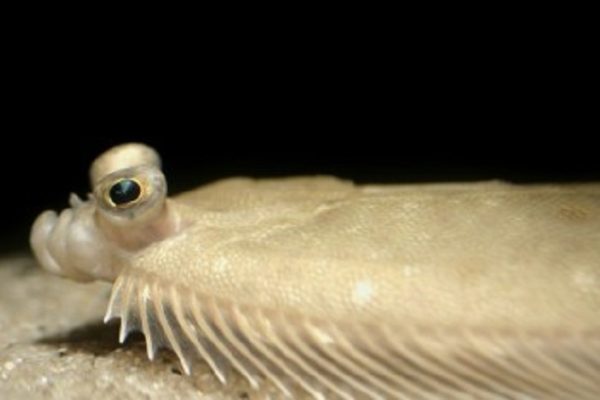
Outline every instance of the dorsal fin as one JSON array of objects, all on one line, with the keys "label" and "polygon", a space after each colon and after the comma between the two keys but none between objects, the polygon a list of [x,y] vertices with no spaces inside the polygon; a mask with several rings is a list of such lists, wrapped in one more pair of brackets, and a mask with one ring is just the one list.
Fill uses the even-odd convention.
[{"label": "dorsal fin", "polygon": [[521,332],[478,328],[423,326],[394,326],[384,321],[376,324],[353,321],[324,321],[299,315],[288,315],[275,309],[265,310],[216,299],[188,288],[163,282],[143,271],[125,270],[115,283],[105,320],[121,317],[121,342],[133,330],[143,331],[146,339],[149,358],[153,358],[157,347],[172,348],[178,356],[186,373],[190,373],[195,362],[202,360],[209,364],[219,379],[224,382],[233,367],[257,389],[268,381],[287,397],[296,397],[301,391],[317,399],[333,398],[354,399],[468,399],[597,399],[600,392],[600,330],[569,332],[551,331]]}]

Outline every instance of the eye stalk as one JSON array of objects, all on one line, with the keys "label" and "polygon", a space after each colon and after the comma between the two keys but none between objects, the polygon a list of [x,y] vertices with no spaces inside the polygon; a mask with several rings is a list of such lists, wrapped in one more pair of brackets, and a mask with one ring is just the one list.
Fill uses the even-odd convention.
[{"label": "eye stalk", "polygon": [[142,189],[140,184],[137,180],[129,178],[126,178],[119,180],[113,184],[108,193],[108,198],[107,200],[117,207],[128,207],[135,204],[142,196]]},{"label": "eye stalk", "polygon": [[98,156],[91,166],[90,172],[91,185],[93,189],[106,176],[120,170],[144,165],[161,169],[161,162],[158,153],[150,147],[140,143],[128,143],[122,145],[116,146]]}]

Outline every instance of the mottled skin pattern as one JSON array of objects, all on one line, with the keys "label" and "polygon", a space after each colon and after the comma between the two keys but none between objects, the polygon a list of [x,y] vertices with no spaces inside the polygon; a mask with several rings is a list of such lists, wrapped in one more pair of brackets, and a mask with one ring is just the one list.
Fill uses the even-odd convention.
[{"label": "mottled skin pattern", "polygon": [[[326,322],[339,326],[421,327],[440,329],[550,335],[592,334],[596,341],[600,325],[600,184],[517,186],[501,183],[360,186],[331,177],[315,177],[260,180],[240,178],[224,180],[166,200],[166,185],[156,153],[142,145],[129,144],[110,150],[95,161],[91,172],[94,195],[85,203],[73,197],[71,207],[58,217],[50,211],[40,215],[32,230],[32,246],[41,266],[57,274],[84,281],[94,279],[136,281],[122,293],[143,293],[145,280],[154,282],[156,301],[162,302],[168,287],[201,299],[212,299],[233,314],[237,308],[262,310],[263,315],[281,314],[286,318],[304,318],[320,329]],[[135,178],[142,186],[141,198],[124,206],[113,205],[107,193],[122,178]],[[378,397],[380,385],[383,397],[402,397],[403,389],[388,388],[374,377],[374,386],[335,394],[342,397]],[[546,396],[559,398],[566,393],[581,399],[595,391],[586,380],[584,389],[571,390],[566,383]],[[146,308],[128,309],[118,288],[114,316],[146,315]],[[527,389],[505,384],[491,391],[489,397],[530,393]],[[347,332],[343,338],[363,353],[358,334]],[[599,361],[597,342],[577,343],[589,347],[593,365]],[[183,338],[162,328],[169,348]],[[151,322],[135,326],[151,336],[157,328]],[[307,384],[304,388],[317,398],[324,391]],[[313,340],[313,346],[323,346],[334,339]],[[239,323],[233,330],[252,338]],[[407,334],[399,333],[391,339],[402,343]],[[486,390],[479,388],[476,395],[486,399]],[[183,313],[179,321],[182,327],[189,323]],[[167,317],[157,324],[171,325]],[[185,364],[188,356],[179,354]]]}]

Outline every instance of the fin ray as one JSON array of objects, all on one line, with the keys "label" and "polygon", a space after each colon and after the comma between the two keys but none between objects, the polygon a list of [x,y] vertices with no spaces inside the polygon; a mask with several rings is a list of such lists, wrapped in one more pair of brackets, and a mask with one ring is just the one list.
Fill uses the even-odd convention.
[{"label": "fin ray", "polygon": [[188,321],[186,321],[183,313],[180,300],[174,287],[171,287],[170,293],[171,297],[171,302],[173,306],[173,310],[180,325],[184,333],[188,338],[198,353],[209,365],[221,383],[226,383],[226,374],[224,370],[211,353],[210,349],[204,346],[198,338],[196,333],[191,329]]},{"label": "fin ray", "polygon": [[556,399],[565,398],[594,399],[600,391],[600,349],[599,330],[579,331],[561,336],[550,332],[504,331],[469,328],[401,326],[366,321],[338,323],[272,309],[264,309],[227,301],[196,292],[190,287],[165,283],[145,272],[124,270],[115,281],[104,320],[121,317],[119,339],[122,343],[131,331],[140,330],[146,338],[148,358],[153,359],[159,347],[169,347],[176,353],[186,374],[190,373],[196,360],[204,360],[222,383],[227,383],[229,370],[234,368],[257,390],[267,381],[286,397],[294,397],[298,388],[318,400],[333,397],[348,400],[358,398],[381,399],[386,398],[435,400],[440,398],[456,400],[477,398],[491,400],[526,397]]}]

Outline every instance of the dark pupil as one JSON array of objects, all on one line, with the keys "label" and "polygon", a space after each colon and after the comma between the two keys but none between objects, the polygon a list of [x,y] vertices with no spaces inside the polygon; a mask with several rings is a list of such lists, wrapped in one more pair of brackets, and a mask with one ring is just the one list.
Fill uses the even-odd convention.
[{"label": "dark pupil", "polygon": [[140,187],[137,182],[129,179],[125,179],[118,182],[111,187],[109,194],[111,199],[114,204],[119,205],[125,204],[136,200],[139,196],[141,191]]}]

